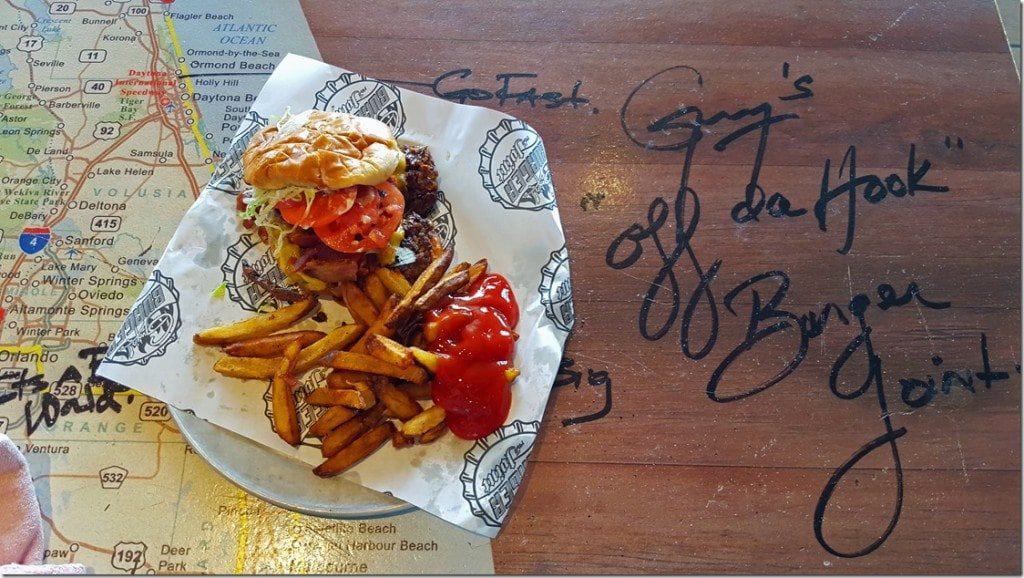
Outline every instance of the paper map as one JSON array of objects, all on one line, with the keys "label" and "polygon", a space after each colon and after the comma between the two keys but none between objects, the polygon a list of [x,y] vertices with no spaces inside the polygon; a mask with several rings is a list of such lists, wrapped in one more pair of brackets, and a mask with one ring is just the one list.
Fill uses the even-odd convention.
[{"label": "paper map", "polygon": [[287,53],[320,56],[297,1],[81,1],[6,0],[0,6],[0,380],[0,428],[20,446],[29,460],[46,524],[47,562],[82,562],[95,572],[278,572],[492,572],[489,542],[420,512],[364,522],[323,520],[286,512],[245,494],[220,477],[184,444],[163,404],[93,377],[93,371],[180,219],[201,189],[270,70]]}]

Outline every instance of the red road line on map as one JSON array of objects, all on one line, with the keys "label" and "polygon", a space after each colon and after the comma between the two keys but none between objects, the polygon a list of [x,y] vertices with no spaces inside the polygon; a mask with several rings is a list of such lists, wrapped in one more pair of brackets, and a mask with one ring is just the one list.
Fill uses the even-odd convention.
[{"label": "red road line on map", "polygon": [[48,220],[44,225],[51,226],[61,221],[67,214],[67,203],[75,199],[83,187],[88,177],[88,173],[100,162],[104,160],[114,149],[118,148],[133,136],[151,121],[156,120],[161,116],[158,112],[142,118],[136,122],[134,127],[118,139],[88,163],[82,172],[86,175],[86,179],[79,181],[66,200],[63,209],[56,214],[52,220]]},{"label": "red road line on map", "polygon": [[[57,527],[53,520],[44,514],[41,514],[42,519],[48,524],[55,535],[64,542],[68,544],[78,544],[81,548],[85,548],[96,552],[113,556],[114,550],[103,548],[83,541],[68,539]],[[152,565],[147,562],[140,567],[152,570]]]},{"label": "red road line on map", "polygon": [[[160,119],[162,124],[171,132],[175,140],[178,160],[178,164],[182,167],[192,187],[194,197],[198,198],[200,188],[191,169],[187,165],[184,150],[184,146],[181,136],[178,132],[168,121],[165,115],[161,115]],[[153,46],[157,47],[157,41],[151,18],[146,20],[147,32]],[[156,79],[157,71],[158,52],[155,49],[150,64],[151,77]]]},{"label": "red road line on map", "polygon": [[[156,446],[156,461],[155,468],[152,474],[144,476],[134,475],[129,474],[125,476],[125,480],[131,479],[142,480],[150,480],[155,478],[160,472],[162,459],[162,448],[164,444],[161,438],[164,428],[157,433]],[[95,478],[97,474],[45,474],[32,478],[33,483],[46,478]],[[29,438],[27,441],[31,441]]]}]

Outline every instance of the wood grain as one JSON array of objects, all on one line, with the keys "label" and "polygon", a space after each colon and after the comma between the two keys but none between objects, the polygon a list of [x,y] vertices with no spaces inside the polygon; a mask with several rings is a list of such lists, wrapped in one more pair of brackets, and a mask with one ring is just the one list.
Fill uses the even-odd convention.
[{"label": "wood grain", "polygon": [[[584,374],[583,386],[555,389],[518,500],[506,527],[492,545],[499,573],[1021,573],[1020,293],[1021,289],[1020,89],[995,8],[990,2],[701,1],[409,2],[384,8],[377,2],[306,1],[304,9],[325,61],[429,94],[438,75],[461,68],[472,72],[437,85],[438,92],[499,88],[498,73],[535,73],[535,78],[515,80],[512,88],[570,93],[578,80],[585,103],[548,108],[543,103],[478,101],[529,122],[544,137],[571,257],[576,323],[566,354]],[[646,150],[630,141],[620,125],[620,111],[633,88],[656,72],[681,64],[701,71],[702,86],[683,75],[665,78],[628,112],[639,128],[682,105],[699,107],[708,115],[763,103],[800,117],[773,126],[759,181],[768,194],[782,191],[795,207],[812,208],[819,196],[824,162],[831,158],[833,173],[850,145],[858,148],[858,174],[905,174],[910,145],[933,165],[925,181],[948,185],[951,192],[858,203],[855,243],[847,256],[836,252],[843,242],[844,206],[830,205],[825,233],[811,215],[738,224],[729,217],[752,174],[756,134],[715,152],[710,145],[740,125],[724,123],[706,125],[689,183],[701,199],[701,220],[691,245],[706,269],[716,258],[723,261],[713,286],[720,304],[716,349],[696,362],[679,352],[679,322],[657,342],[641,338],[637,312],[662,262],[649,243],[636,265],[619,271],[608,266],[605,253],[618,234],[644,218],[653,199],[672,201],[679,185],[683,153]],[[733,403],[714,403],[705,392],[710,374],[745,334],[751,297],[740,296],[733,316],[721,306],[722,295],[746,278],[771,269],[785,270],[792,282],[783,304],[797,315],[847,301],[886,282],[901,290],[913,280],[930,299],[952,303],[943,311],[912,305],[868,312],[894,426],[908,430],[899,442],[905,490],[902,515],[889,539],[869,555],[846,559],[827,553],[813,535],[814,506],[833,471],[884,429],[875,395],[840,400],[828,388],[828,373],[839,351],[858,334],[855,326],[836,323],[810,342],[806,359],[793,374],[764,393]],[[823,523],[823,533],[836,548],[854,549],[877,537],[889,520],[895,497],[893,457],[880,450],[859,463],[839,486]],[[980,336],[985,332],[991,363],[1010,378],[972,392],[955,387],[922,408],[902,402],[900,378],[942,379],[942,370],[981,371]],[[740,391],[774,374],[793,354],[797,333],[767,339],[733,368],[721,391]],[[586,385],[586,369],[608,372],[613,383],[613,410],[599,420],[563,428],[561,420],[596,412],[605,402],[603,388]],[[803,73],[813,76],[813,99],[780,101]],[[684,299],[696,284],[688,264],[679,264],[678,277]],[[663,320],[669,311],[661,293],[651,319]],[[691,329],[703,336],[708,319],[698,318]]]}]

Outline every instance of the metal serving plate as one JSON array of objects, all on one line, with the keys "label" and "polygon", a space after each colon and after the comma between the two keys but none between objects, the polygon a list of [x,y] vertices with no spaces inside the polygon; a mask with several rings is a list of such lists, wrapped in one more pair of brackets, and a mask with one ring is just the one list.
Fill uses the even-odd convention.
[{"label": "metal serving plate", "polygon": [[415,510],[414,506],[398,499],[363,487],[341,478],[318,478],[312,474],[310,466],[279,454],[268,448],[178,409],[169,407],[171,414],[188,444],[207,462],[224,477],[244,490],[282,508],[314,516],[339,519],[361,519],[394,516]]}]

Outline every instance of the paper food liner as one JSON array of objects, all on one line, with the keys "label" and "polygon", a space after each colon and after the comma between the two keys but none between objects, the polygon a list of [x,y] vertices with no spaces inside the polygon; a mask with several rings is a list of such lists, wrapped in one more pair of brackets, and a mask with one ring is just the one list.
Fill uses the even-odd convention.
[{"label": "paper food liner", "polygon": [[[269,407],[269,381],[232,379],[213,372],[212,365],[223,354],[218,348],[194,346],[191,335],[202,329],[239,320],[281,304],[242,275],[246,263],[266,278],[283,278],[267,246],[240,225],[234,205],[242,183],[241,155],[250,137],[273,118],[314,108],[377,118],[390,126],[401,143],[428,145],[436,163],[443,195],[430,217],[447,244],[454,243],[457,261],[484,259],[511,282],[521,308],[515,363],[523,372],[514,383],[511,411],[504,427],[478,442],[462,440],[449,433],[431,444],[396,450],[389,443],[342,476],[376,491],[386,492],[476,533],[494,537],[504,520],[521,481],[573,319],[568,258],[543,142],[525,122],[492,110],[453,103],[412,92],[301,56],[287,55],[273,72],[243,121],[228,152],[195,204],[189,209],[107,353],[97,373],[311,465],[322,463],[318,440],[310,438],[297,449],[285,444],[272,430]],[[305,394],[325,384],[328,369],[317,367],[302,376],[296,400],[302,432],[325,410],[305,403]],[[308,318],[299,327],[327,330],[350,318],[344,307],[322,299],[329,320],[319,324]],[[224,282],[227,294],[217,299],[213,291]]]}]

